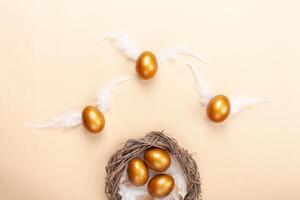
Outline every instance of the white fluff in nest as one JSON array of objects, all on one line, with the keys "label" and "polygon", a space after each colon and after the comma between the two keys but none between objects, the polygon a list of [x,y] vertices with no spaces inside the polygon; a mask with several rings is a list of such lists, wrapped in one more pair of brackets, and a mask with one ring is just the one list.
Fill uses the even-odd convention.
[{"label": "white fluff in nest", "polygon": [[[96,43],[103,41],[104,39],[108,39],[113,40],[116,44],[118,48],[127,58],[131,60],[136,61],[138,57],[143,51],[140,50],[136,45],[134,41],[125,34],[124,33],[112,32],[108,32],[103,35],[98,39],[97,39]],[[157,58],[159,64],[164,64],[174,60],[176,58],[180,55],[185,55],[190,56],[206,64],[207,64],[207,61],[191,49],[189,47],[183,46],[171,46],[173,47],[166,48],[156,52]]]},{"label": "white fluff in nest", "polygon": [[[128,181],[127,174],[127,170],[124,170],[120,182],[119,190],[119,194],[122,198],[122,200],[159,200],[152,197],[148,194],[147,187],[149,181],[154,175],[159,174],[153,170],[149,170],[150,173],[148,182],[144,185],[139,187],[133,185]],[[169,168],[164,172],[162,173],[172,176],[175,182],[174,188],[173,191],[166,197],[158,199],[160,200],[183,200],[187,193],[187,185],[185,175],[181,167],[176,158],[172,154],[171,159],[171,164]]]}]

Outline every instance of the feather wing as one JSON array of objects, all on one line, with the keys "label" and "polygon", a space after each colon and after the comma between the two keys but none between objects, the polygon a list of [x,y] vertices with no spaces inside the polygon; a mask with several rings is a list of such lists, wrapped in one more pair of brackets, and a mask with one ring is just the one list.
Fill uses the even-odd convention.
[{"label": "feather wing", "polygon": [[[200,75],[197,71],[194,66],[188,64],[188,65],[191,69],[194,75],[196,82],[197,87],[202,98],[203,98],[202,102],[201,102],[203,106],[207,106],[207,105],[211,99],[212,98],[215,96],[215,92],[214,91],[206,82]],[[262,99],[250,97],[230,97],[231,107],[231,114],[235,114],[239,112],[242,108],[257,104],[257,103],[266,102],[268,102],[264,99]]]},{"label": "feather wing", "polygon": [[75,127],[81,124],[82,123],[81,114],[82,113],[75,111],[71,111],[73,112],[64,113],[57,116],[49,121],[45,123],[39,124],[24,124],[27,126],[34,128],[49,128],[62,129],[66,129]]},{"label": "feather wing", "polygon": [[206,106],[210,100],[214,95],[215,93],[213,89],[204,79],[198,72],[194,66],[189,64],[186,64],[189,66],[193,73],[196,83],[196,85],[201,97],[202,97],[201,104],[204,106]]},{"label": "feather wing", "polygon": [[122,33],[113,32],[110,32],[106,33],[95,42],[98,43],[104,40],[105,39],[110,39],[116,42],[117,46],[121,52],[125,54],[127,58],[132,59],[130,60],[136,61],[141,52],[137,47],[136,45],[126,34]]},{"label": "feather wing", "polygon": [[[25,124],[26,126],[34,128],[45,128],[64,129],[73,128],[81,124],[82,122],[81,113],[77,111],[73,111],[71,112],[63,113],[55,117],[47,122],[39,124]],[[118,78],[120,79],[115,80],[112,82],[107,86],[99,93],[98,98],[97,104],[100,109],[103,113],[107,111],[109,109],[109,105],[111,97],[111,93],[115,86],[123,82],[128,80],[132,77],[127,76],[129,77]]]},{"label": "feather wing", "polygon": [[250,97],[230,97],[231,107],[231,114],[235,114],[242,110],[242,108],[254,105],[259,103],[266,102],[267,102],[267,100],[258,98]]},{"label": "feather wing", "polygon": [[175,47],[166,48],[159,51],[157,55],[158,59],[158,63],[160,64],[164,64],[171,61],[175,60],[179,55],[187,55],[192,57],[206,64],[207,64],[207,60],[200,56],[191,49],[187,47],[181,46],[173,46]]},{"label": "feather wing", "polygon": [[97,101],[96,103],[99,108],[100,109],[102,113],[104,113],[108,111],[110,107],[111,98],[111,94],[115,87],[123,82],[127,81],[133,78],[131,76],[127,76],[125,77],[119,78],[113,81],[103,89],[102,89],[98,95]]}]

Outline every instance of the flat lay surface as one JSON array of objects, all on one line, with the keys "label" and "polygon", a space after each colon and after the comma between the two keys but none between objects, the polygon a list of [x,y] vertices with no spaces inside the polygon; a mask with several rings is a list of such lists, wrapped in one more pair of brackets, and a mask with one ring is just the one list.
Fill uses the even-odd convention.
[{"label": "flat lay surface", "polygon": [[[104,200],[105,166],[110,158],[128,139],[142,137],[150,131],[163,130],[178,140],[179,144],[193,153],[201,175],[203,198],[207,200],[292,200],[300,199],[300,130],[299,126],[300,78],[300,40],[299,13],[300,3],[292,0],[282,1],[259,0],[249,1],[221,1],[217,0],[207,1],[190,0],[184,1],[136,1],[110,1],[96,0],[82,1],[13,0],[0,2],[0,70],[0,199],[7,200]],[[146,81],[136,78],[117,87],[112,96],[111,109],[105,115],[105,127],[99,135],[91,134],[82,126],[69,130],[40,130],[27,127],[23,124],[45,122],[60,113],[72,110],[82,110],[86,105],[93,104],[99,91],[114,79],[128,75],[136,75],[134,62],[128,60],[107,40],[94,44],[98,37],[107,31],[119,31],[128,34],[141,49],[155,52],[175,44],[188,46],[209,61],[207,66],[189,57],[180,56],[176,61],[160,66],[154,78]],[[224,123],[215,124],[207,118],[205,109],[200,104],[201,99],[195,85],[193,74],[185,63],[192,63],[218,93],[233,96],[250,96],[268,99],[269,103],[262,103],[246,109],[234,116],[230,116]]]}]

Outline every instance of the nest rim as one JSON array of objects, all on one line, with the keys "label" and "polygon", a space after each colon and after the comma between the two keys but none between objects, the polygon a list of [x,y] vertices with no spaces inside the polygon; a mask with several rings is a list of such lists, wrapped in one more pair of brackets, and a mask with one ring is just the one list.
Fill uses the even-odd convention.
[{"label": "nest rim", "polygon": [[176,139],[172,138],[167,134],[162,131],[154,131],[147,133],[144,137],[136,139],[130,139],[126,142],[122,148],[118,150],[111,156],[105,169],[107,174],[105,182],[105,193],[109,200],[121,200],[121,196],[118,194],[119,190],[120,180],[129,161],[145,151],[146,150],[152,148],[158,148],[163,149],[167,151],[171,154],[176,156],[176,158],[179,163],[184,174],[186,178],[187,186],[187,193],[183,200],[202,200],[201,190],[201,186],[200,175],[197,164],[190,153],[185,149],[179,146]]}]

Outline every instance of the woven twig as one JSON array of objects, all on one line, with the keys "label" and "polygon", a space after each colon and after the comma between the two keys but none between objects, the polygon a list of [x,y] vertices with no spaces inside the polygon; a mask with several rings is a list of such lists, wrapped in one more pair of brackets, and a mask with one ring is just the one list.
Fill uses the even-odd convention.
[{"label": "woven twig", "polygon": [[188,151],[182,148],[178,145],[176,140],[170,137],[162,132],[149,132],[145,137],[138,139],[131,139],[126,142],[123,148],[117,151],[110,159],[106,168],[107,175],[106,180],[105,192],[109,200],[121,200],[121,196],[118,194],[120,182],[123,173],[126,168],[128,162],[142,153],[146,150],[152,147],[160,148],[166,150],[172,154],[175,155],[186,177],[187,186],[188,190],[184,200],[201,200],[200,174],[199,174],[197,165],[192,156]]}]

